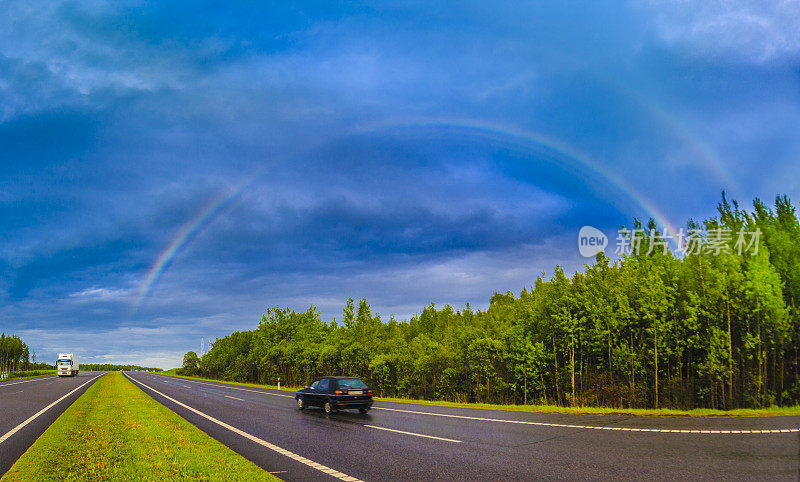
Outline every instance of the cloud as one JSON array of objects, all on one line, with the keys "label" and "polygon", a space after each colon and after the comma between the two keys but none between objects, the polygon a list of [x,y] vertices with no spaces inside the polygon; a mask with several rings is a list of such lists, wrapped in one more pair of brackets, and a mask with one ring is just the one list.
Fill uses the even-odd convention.
[{"label": "cloud", "polygon": [[[572,237],[587,223],[608,230],[652,214],[608,179],[620,177],[677,222],[712,215],[721,185],[700,154],[714,154],[744,187],[742,195],[772,197],[776,189],[800,198],[792,181],[798,158],[796,69],[786,67],[797,53],[791,1],[778,6],[651,3],[649,7],[613,10],[594,2],[560,5],[470,5],[455,9],[435,4],[374,6],[243,3],[210,4],[71,1],[39,5],[12,1],[0,21],[0,183],[0,315],[5,329],[19,332],[32,345],[56,354],[66,343],[95,360],[135,361],[169,367],[200,340],[254,327],[266,306],[286,304],[298,310],[317,303],[328,320],[339,313],[346,298],[367,296],[378,312],[404,319],[431,302],[484,306],[495,289],[517,291],[557,263],[574,270],[580,266]],[[503,125],[517,131],[533,130],[595,160],[596,176],[567,153],[536,144],[455,128],[432,129],[426,119],[452,119],[454,124]],[[156,261],[219,194],[238,189],[242,190],[204,221],[170,261],[136,314],[130,308]],[[416,126],[398,127],[396,119],[415,119]],[[769,153],[771,168],[763,169],[764,152]]]},{"label": "cloud", "polygon": [[757,62],[786,61],[796,61],[800,55],[800,31],[797,27],[800,23],[800,1],[792,0],[757,2],[742,0],[716,0],[696,2],[681,0],[656,0],[648,3],[655,16],[657,30],[662,39],[668,43],[680,45],[688,49],[691,55],[699,55],[717,59],[734,58]]},{"label": "cloud", "polygon": [[68,296],[76,299],[79,303],[102,301],[117,301],[121,300],[125,301],[129,301],[132,296],[131,290],[121,289],[98,288],[94,287],[70,294]]}]

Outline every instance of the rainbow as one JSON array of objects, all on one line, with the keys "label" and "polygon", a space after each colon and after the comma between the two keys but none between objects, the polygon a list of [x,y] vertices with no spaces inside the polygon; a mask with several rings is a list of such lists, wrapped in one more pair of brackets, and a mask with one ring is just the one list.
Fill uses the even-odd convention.
[{"label": "rainbow", "polygon": [[[405,129],[434,129],[482,137],[496,143],[528,148],[544,148],[557,154],[557,159],[563,167],[574,171],[575,167],[581,168],[576,173],[590,179],[599,178],[612,187],[639,207],[661,227],[666,228],[671,233],[677,233],[676,225],[651,201],[627,181],[592,158],[569,145],[557,139],[536,131],[524,130],[511,126],[483,121],[473,120],[439,118],[435,119],[425,118],[359,126],[348,134],[351,135]],[[188,244],[241,194],[245,187],[254,182],[254,178],[249,181],[219,193],[194,217],[183,225],[169,244],[157,257],[140,286],[130,314],[136,314],[160,278],[183,248]],[[613,196],[609,201],[624,209]]]},{"label": "rainbow", "polygon": [[681,123],[650,98],[637,91],[629,89],[617,83],[616,88],[626,95],[651,117],[666,127],[696,155],[695,160],[701,164],[708,170],[712,172],[727,192],[731,193],[735,196],[738,192],[738,186],[728,170],[711,145],[695,135]]},{"label": "rainbow", "polygon": [[[542,133],[501,124],[484,121],[442,118],[434,119],[427,118],[423,119],[411,119],[359,126],[354,133],[369,133],[402,129],[420,130],[418,129],[448,131],[479,136],[501,144],[512,143],[519,147],[531,147],[544,148],[556,154],[561,166],[567,168],[581,168],[576,173],[581,174],[588,179],[599,178],[623,195],[656,221],[657,225],[666,229],[671,233],[677,233],[676,225],[651,201],[626,180],[592,158],[560,140]],[[617,206],[622,207],[613,196],[609,201]]]},{"label": "rainbow", "polygon": [[540,51],[539,55],[546,55],[549,62],[562,66],[567,70],[580,71],[582,75],[586,75],[603,84],[609,89],[615,91],[653,119],[668,131],[687,148],[694,156],[692,161],[703,167],[719,181],[724,189],[735,197],[739,191],[739,186],[724,163],[717,154],[713,146],[704,139],[696,135],[686,126],[686,122],[680,120],[661,106],[656,100],[657,95],[647,94],[638,89],[634,89],[620,80],[624,77],[617,75],[612,75],[610,70],[597,68],[595,64],[587,62],[583,59],[569,56],[568,52],[558,51]]},{"label": "rainbow", "polygon": [[238,187],[222,191],[209,201],[198,214],[183,225],[176,234],[165,250],[161,252],[154,263],[150,268],[140,286],[131,311],[131,315],[135,315],[152,290],[154,286],[180,251],[189,243],[221,212],[239,195],[248,183],[242,183]]}]

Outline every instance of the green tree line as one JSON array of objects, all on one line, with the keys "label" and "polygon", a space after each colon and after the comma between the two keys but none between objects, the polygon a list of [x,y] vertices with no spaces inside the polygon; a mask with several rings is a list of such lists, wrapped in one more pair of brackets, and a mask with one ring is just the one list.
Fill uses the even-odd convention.
[{"label": "green tree line", "polygon": [[0,371],[5,372],[25,370],[29,370],[30,360],[30,354],[29,347],[18,337],[14,335],[7,335],[3,332],[0,336]]},{"label": "green tree line", "polygon": [[136,365],[124,364],[100,363],[80,363],[80,371],[115,371],[122,370],[129,371],[133,370],[148,371],[155,371],[160,372],[161,368],[144,367]]},{"label": "green tree line", "polygon": [[[612,260],[602,254],[570,277],[558,266],[549,278],[543,274],[520,293],[494,293],[486,310],[430,305],[407,321],[385,320],[372,312],[368,300],[347,300],[340,319],[327,324],[313,305],[303,312],[277,307],[267,309],[256,329],[237,332],[216,340],[206,355],[186,354],[183,372],[214,378],[274,384],[279,377],[284,385],[299,386],[322,374],[344,374],[363,377],[380,395],[473,402],[602,406],[625,408],[667,407],[685,409],[701,407],[729,409],[800,403],[800,310],[800,221],[788,197],[778,197],[773,209],[756,199],[753,211],[742,210],[736,202],[729,203],[724,194],[716,217],[699,224],[690,220],[687,229],[703,228],[705,249],[676,254],[673,249],[639,250]],[[761,233],[749,250],[737,250],[737,238],[707,239],[720,229]],[[655,223],[651,220],[640,243],[658,247]]]},{"label": "green tree line", "polygon": [[[7,335],[3,332],[0,336],[0,371],[5,372],[18,372],[36,370],[55,370],[55,365],[41,362],[35,363],[31,361],[31,354],[28,345],[22,341],[22,339],[15,335]],[[143,367],[136,365],[82,363],[79,368],[83,371],[143,370],[154,371],[162,371],[158,368]]]}]

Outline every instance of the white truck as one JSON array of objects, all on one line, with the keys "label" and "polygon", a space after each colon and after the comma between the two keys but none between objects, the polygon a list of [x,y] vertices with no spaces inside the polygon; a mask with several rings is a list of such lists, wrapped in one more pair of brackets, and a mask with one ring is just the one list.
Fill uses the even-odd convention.
[{"label": "white truck", "polygon": [[78,357],[72,353],[60,353],[56,362],[57,374],[59,377],[66,376],[76,376],[79,371]]}]

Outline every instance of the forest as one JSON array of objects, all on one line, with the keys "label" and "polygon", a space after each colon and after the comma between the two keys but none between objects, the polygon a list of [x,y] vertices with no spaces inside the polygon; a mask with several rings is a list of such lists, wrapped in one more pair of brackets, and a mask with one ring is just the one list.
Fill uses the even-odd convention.
[{"label": "forest", "polygon": [[161,368],[147,367],[143,367],[138,365],[107,363],[80,363],[80,370],[85,372],[92,371],[116,371],[120,370],[129,371],[134,370],[145,371],[160,372]]},{"label": "forest", "polygon": [[[41,362],[35,363],[31,360],[32,355],[27,344],[18,336],[2,333],[0,336],[0,372],[18,372],[34,370],[55,370],[55,365]],[[159,368],[142,367],[137,365],[131,365],[113,364],[105,363],[101,364],[95,363],[80,363],[80,371],[90,371],[137,370],[160,371]]]},{"label": "forest", "polygon": [[[778,196],[772,208],[756,198],[750,211],[722,195],[717,216],[699,223],[690,220],[686,227],[693,232],[707,232],[706,238],[695,236],[696,250],[649,249],[622,253],[613,260],[602,253],[571,276],[558,266],[548,277],[544,272],[519,293],[494,293],[486,310],[429,305],[405,322],[373,314],[367,299],[347,299],[341,317],[326,323],[313,305],[301,312],[279,307],[268,308],[254,330],[236,332],[216,340],[204,357],[188,352],[181,372],[220,379],[274,384],[279,377],[286,386],[301,386],[318,375],[344,374],[362,377],[382,396],[473,402],[628,408],[728,409],[794,405],[800,403],[800,310],[800,223],[795,209],[787,196]],[[710,233],[759,232],[749,250],[742,250],[735,235],[710,238]],[[636,219],[632,227],[646,234],[638,241],[651,247],[659,236],[652,219],[645,230]]]},{"label": "forest", "polygon": [[28,346],[18,337],[14,335],[7,335],[3,332],[0,336],[0,372],[6,372],[28,370],[34,368],[30,360],[31,354]]}]

